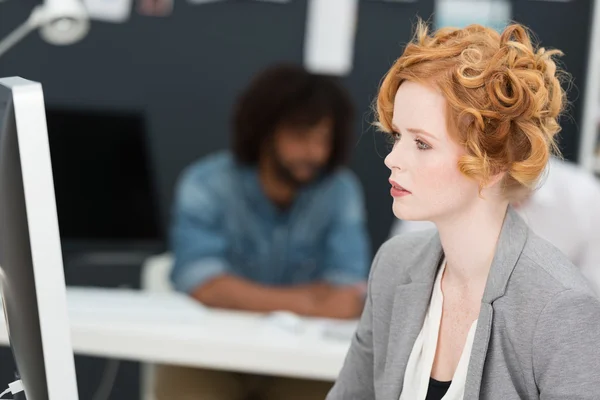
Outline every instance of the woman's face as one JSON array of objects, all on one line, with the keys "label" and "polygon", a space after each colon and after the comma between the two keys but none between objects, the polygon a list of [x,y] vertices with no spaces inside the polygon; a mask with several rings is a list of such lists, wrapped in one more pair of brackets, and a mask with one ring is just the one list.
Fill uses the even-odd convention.
[{"label": "woman's face", "polygon": [[392,150],[385,160],[386,166],[391,170],[390,181],[392,185],[391,192],[393,199],[393,211],[397,218],[408,220],[423,220],[436,221],[450,217],[465,210],[479,198],[479,186],[477,182],[464,176],[458,169],[458,161],[465,152],[464,148],[451,139],[447,126],[445,98],[435,89],[415,82],[405,81],[400,86],[395,97],[393,115],[394,135],[394,144]]}]

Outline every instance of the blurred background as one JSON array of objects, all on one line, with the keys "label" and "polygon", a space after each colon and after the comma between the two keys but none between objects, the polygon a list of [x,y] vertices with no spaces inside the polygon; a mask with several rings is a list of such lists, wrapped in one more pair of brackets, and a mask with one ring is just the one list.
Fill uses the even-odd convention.
[{"label": "blurred background", "polygon": [[[308,66],[306,56],[308,0],[272,1],[231,0],[227,1],[179,0],[144,9],[144,1],[123,2],[127,9],[126,18],[93,18],[88,36],[71,46],[53,46],[43,41],[35,31],[0,57],[0,76],[19,76],[43,83],[65,270],[67,285],[140,288],[141,267],[149,256],[168,251],[167,235],[176,183],[183,169],[199,158],[230,146],[231,114],[237,97],[257,73],[276,62],[288,62]],[[371,105],[382,77],[408,40],[418,15],[437,26],[461,26],[475,22],[501,29],[509,19],[528,25],[543,44],[564,51],[563,66],[572,76],[569,117],[563,119],[560,143],[564,157],[590,172],[600,172],[597,143],[600,121],[600,45],[597,32],[600,21],[594,21],[594,0],[539,1],[525,0],[360,0],[352,26],[350,68],[332,72],[349,92],[358,112],[353,123],[355,136],[350,167],[358,176],[365,194],[369,239],[374,250],[389,237],[394,219],[390,206],[388,172],[383,163],[386,142],[372,127]],[[76,356],[80,399],[89,399],[106,376],[106,359]],[[140,395],[140,364],[122,361],[116,370],[110,399],[138,399]],[[25,20],[38,2],[34,0],[0,0],[0,39]],[[8,349],[0,349],[0,381],[11,381],[14,369]],[[86,1],[90,9],[102,2]]]}]

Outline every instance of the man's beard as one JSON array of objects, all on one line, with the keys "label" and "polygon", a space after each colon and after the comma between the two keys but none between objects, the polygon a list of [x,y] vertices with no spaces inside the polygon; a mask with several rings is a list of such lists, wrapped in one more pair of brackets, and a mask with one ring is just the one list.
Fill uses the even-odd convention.
[{"label": "man's beard", "polygon": [[274,170],[277,177],[283,182],[295,188],[298,188],[309,184],[318,178],[321,172],[321,168],[317,165],[308,163],[306,164],[313,169],[314,173],[309,179],[298,179],[293,172],[291,168],[288,168],[275,151],[273,151],[273,158],[272,156]]}]

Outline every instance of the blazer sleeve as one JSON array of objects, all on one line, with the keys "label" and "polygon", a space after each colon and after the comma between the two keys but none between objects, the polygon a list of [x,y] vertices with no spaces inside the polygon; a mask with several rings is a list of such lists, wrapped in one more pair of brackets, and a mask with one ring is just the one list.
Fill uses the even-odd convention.
[{"label": "blazer sleeve", "polygon": [[600,301],[590,294],[569,289],[556,295],[545,307],[539,316],[534,337],[533,350],[533,358],[534,374],[540,395],[540,400],[576,399],[580,400],[597,399],[600,392]]},{"label": "blazer sleeve", "polygon": [[341,371],[332,389],[325,400],[342,400],[375,399],[374,378],[374,364],[373,343],[372,320],[372,295],[371,291],[374,272],[376,269],[381,249],[374,258],[369,275],[367,295],[364,309],[343,366]]}]

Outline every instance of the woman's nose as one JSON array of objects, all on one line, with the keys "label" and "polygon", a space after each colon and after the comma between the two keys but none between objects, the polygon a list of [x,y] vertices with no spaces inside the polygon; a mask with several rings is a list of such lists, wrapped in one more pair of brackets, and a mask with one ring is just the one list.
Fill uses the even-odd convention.
[{"label": "woman's nose", "polygon": [[402,169],[401,166],[401,143],[396,142],[391,150],[384,160],[384,164],[391,170],[394,168]]}]

